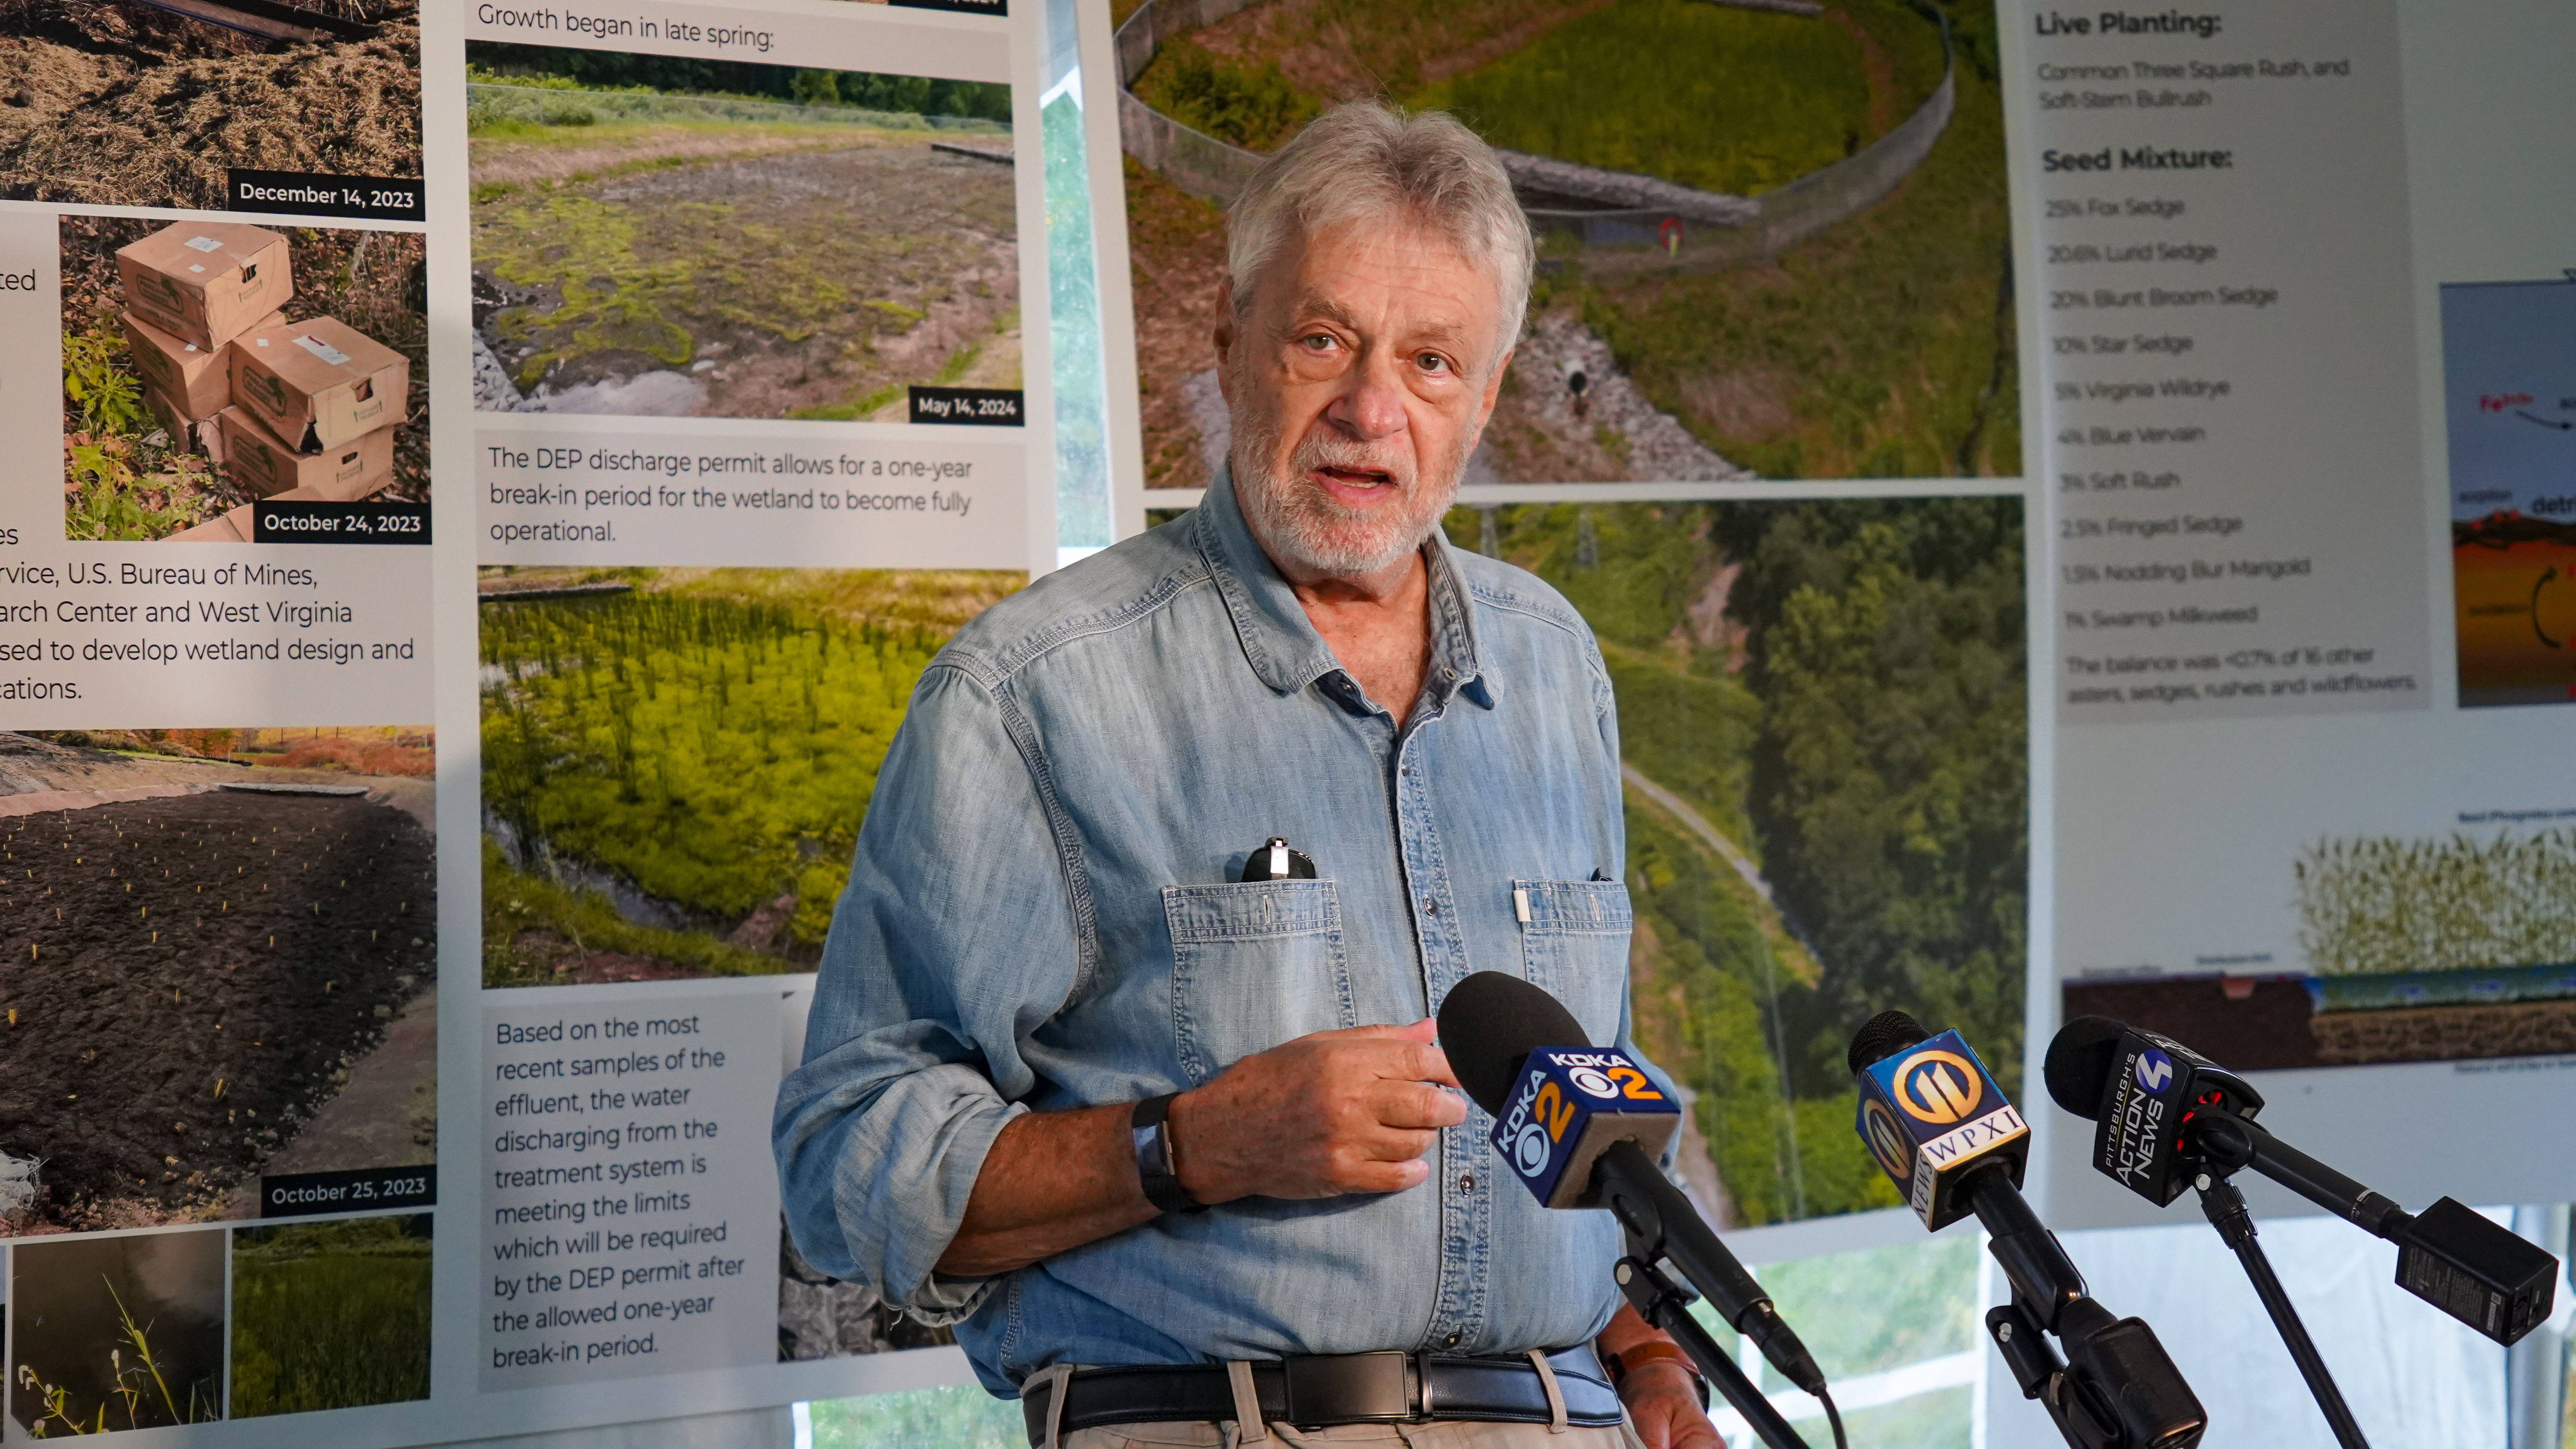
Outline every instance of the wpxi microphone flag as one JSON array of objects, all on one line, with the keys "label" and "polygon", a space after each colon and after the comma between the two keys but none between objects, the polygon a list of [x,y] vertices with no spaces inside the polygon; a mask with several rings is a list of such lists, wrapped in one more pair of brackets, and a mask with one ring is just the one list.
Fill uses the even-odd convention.
[{"label": "wpxi microphone flag", "polygon": [[1959,1184],[1970,1166],[2005,1165],[2017,1187],[2029,1149],[2027,1125],[1956,1030],[1943,1032],[1867,1066],[1857,1078],[1861,1093],[1855,1129],[1928,1230],[1937,1230],[1973,1211]]},{"label": "wpxi microphone flag", "polygon": [[1594,1207],[1586,1197],[1597,1159],[1618,1140],[1634,1140],[1649,1157],[1660,1153],[1680,1126],[1679,1106],[1657,1088],[1636,1064],[1617,1051],[1590,1047],[1540,1047],[1528,1053],[1507,1109],[1497,1115],[1490,1141],[1546,1208]]}]

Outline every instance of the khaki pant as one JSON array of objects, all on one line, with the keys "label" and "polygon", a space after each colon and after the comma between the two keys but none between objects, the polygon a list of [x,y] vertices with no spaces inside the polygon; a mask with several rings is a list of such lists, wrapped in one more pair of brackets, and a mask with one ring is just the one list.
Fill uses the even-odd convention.
[{"label": "khaki pant", "polygon": [[[1414,1425],[1350,1425],[1302,1431],[1283,1425],[1269,1425],[1269,1444],[1277,1449],[1410,1449],[1643,1449],[1628,1424],[1602,1428],[1573,1427],[1555,1434],[1546,1425],[1449,1421]],[[1239,1441],[1234,1423],[1168,1422],[1090,1429],[1062,1436],[1059,1449],[1262,1449],[1263,1441]]]}]

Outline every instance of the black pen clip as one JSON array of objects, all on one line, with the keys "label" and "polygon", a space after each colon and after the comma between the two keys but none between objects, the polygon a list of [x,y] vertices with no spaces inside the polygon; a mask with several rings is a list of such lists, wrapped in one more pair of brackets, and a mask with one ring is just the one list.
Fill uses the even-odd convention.
[{"label": "black pen clip", "polygon": [[1249,853],[1238,883],[1264,882],[1285,879],[1313,879],[1318,875],[1313,860],[1302,852],[1289,848],[1284,837],[1273,836]]}]

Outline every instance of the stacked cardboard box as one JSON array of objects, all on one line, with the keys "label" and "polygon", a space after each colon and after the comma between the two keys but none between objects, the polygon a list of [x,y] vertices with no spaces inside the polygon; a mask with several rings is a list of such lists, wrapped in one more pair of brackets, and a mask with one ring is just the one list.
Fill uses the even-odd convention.
[{"label": "stacked cardboard box", "polygon": [[119,250],[117,257],[126,306],[126,329],[148,404],[176,441],[202,449],[243,488],[264,498],[290,492],[322,500],[351,501],[370,496],[392,482],[394,429],[407,419],[410,360],[328,316],[286,322],[282,309],[295,294],[286,238],[262,228],[235,223],[181,222]]}]

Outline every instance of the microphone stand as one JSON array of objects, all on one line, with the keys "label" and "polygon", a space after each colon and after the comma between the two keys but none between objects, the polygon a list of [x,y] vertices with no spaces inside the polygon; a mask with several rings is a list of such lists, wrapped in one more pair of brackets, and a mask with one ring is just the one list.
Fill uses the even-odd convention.
[{"label": "microphone stand", "polygon": [[[2117,1320],[2088,1294],[2080,1272],[1997,1165],[1962,1185],[1989,1239],[1988,1251],[2005,1273],[2012,1294],[2010,1303],[1989,1310],[1985,1320],[1990,1337],[2025,1398],[2039,1401],[2071,1449],[2186,1449],[2199,1443],[2206,1424],[2198,1402],[2146,1325],[2137,1319]],[[2067,1351],[2062,1360],[2047,1336],[2054,1334]]]},{"label": "microphone stand", "polygon": [[1631,1141],[1621,1141],[1602,1155],[1597,1167],[1596,1189],[1623,1228],[1629,1252],[1614,1268],[1614,1278],[1643,1319],[1672,1336],[1714,1386],[1770,1449],[1811,1449],[1759,1388],[1688,1312],[1692,1296],[1663,1272],[1659,1261],[1669,1257],[1682,1274],[1699,1285],[1702,1296],[1717,1297],[1708,1286],[1716,1280],[1698,1237],[1715,1246],[1715,1237],[1682,1195]]},{"label": "microphone stand", "polygon": [[2194,1180],[2203,1211],[2226,1245],[2235,1253],[2342,1449],[2369,1449],[2366,1439],[2257,1240],[2257,1231],[2245,1199],[2229,1176],[2206,1167]]}]

